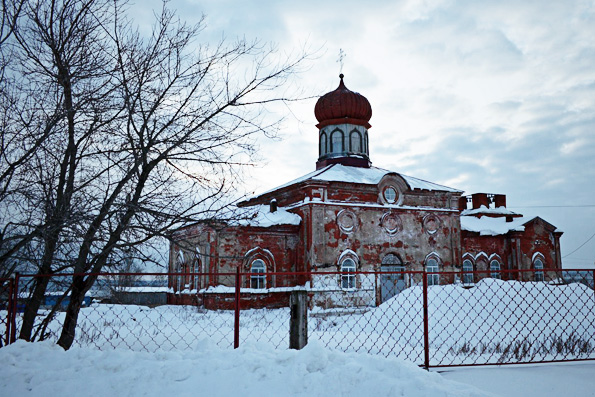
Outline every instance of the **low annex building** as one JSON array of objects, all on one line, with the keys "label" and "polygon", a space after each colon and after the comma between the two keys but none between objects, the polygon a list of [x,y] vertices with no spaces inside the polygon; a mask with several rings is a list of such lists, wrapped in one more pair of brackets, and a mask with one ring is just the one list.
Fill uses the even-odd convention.
[{"label": "low annex building", "polygon": [[[350,305],[377,305],[421,280],[398,274],[383,274],[379,278],[372,274],[348,274],[355,271],[451,271],[459,274],[447,276],[436,274],[428,275],[429,285],[459,282],[471,285],[481,277],[518,278],[518,274],[508,274],[504,270],[525,269],[561,268],[559,239],[563,232],[539,217],[528,218],[507,209],[505,195],[481,193],[463,197],[463,191],[372,166],[369,153],[369,133],[372,108],[365,97],[346,88],[341,73],[339,87],[318,99],[315,108],[319,138],[319,155],[315,171],[238,204],[252,212],[252,219],[219,227],[195,225],[175,231],[170,249],[169,272],[181,274],[170,277],[168,303],[199,303],[208,308],[231,308],[234,300],[235,272],[252,273],[251,277],[243,277],[243,307],[275,307],[287,305],[290,287],[303,286],[310,291],[316,304],[331,306],[329,291],[333,292],[334,299]],[[315,275],[282,277],[271,273],[316,271]],[[543,271],[529,275],[538,281],[543,279]],[[208,273],[200,276],[183,275],[197,272]],[[486,271],[475,275],[470,271]]]}]

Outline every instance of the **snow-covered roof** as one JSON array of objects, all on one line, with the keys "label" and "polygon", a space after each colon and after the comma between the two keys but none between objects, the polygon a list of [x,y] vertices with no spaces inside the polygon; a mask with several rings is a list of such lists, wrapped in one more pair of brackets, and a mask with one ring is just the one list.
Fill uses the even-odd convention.
[{"label": "snow-covered roof", "polygon": [[119,288],[120,293],[121,292],[136,293],[153,293],[168,292],[169,290],[170,289],[166,286],[141,286],[137,287],[130,286],[126,287]]},{"label": "snow-covered roof", "polygon": [[270,227],[276,225],[299,225],[301,221],[301,217],[299,215],[289,212],[279,206],[275,212],[270,212],[270,206],[266,205],[255,205],[257,206],[247,207],[249,214],[248,219],[240,220],[231,225],[262,227]]},{"label": "snow-covered roof", "polygon": [[[386,174],[392,173],[391,171],[375,167],[368,168],[347,166],[340,164],[333,164],[318,170],[314,171],[280,186],[254,197],[256,197],[296,184],[309,180],[316,181],[324,181],[341,182],[377,185]],[[423,180],[398,173],[405,180],[411,189],[429,190],[462,193],[462,191],[452,188]]]},{"label": "snow-covered roof", "polygon": [[510,210],[505,207],[489,208],[484,205],[483,204],[480,208],[476,209],[467,209],[461,212],[461,216],[480,214],[484,214],[505,215],[520,215]]},{"label": "snow-covered roof", "polygon": [[506,217],[501,217],[497,218],[484,216],[480,218],[473,216],[460,216],[461,229],[472,232],[476,232],[483,236],[489,236],[502,235],[512,231],[525,231],[524,224],[535,218],[520,217],[515,218],[510,222],[506,222]]}]

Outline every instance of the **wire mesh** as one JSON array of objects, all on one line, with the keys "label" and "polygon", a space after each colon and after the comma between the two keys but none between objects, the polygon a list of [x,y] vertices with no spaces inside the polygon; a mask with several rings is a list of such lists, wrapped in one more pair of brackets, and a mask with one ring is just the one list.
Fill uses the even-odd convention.
[{"label": "wire mesh", "polygon": [[[592,271],[548,270],[537,271],[500,271],[497,279],[490,271],[425,273],[403,271],[355,272],[268,273],[263,280],[262,274],[172,274],[161,276],[159,285],[149,285],[145,275],[129,273],[127,279],[115,274],[101,274],[87,295],[78,317],[74,345],[102,349],[123,348],[137,351],[186,350],[206,341],[224,348],[232,348],[236,343],[260,343],[281,349],[288,348],[291,329],[290,295],[295,291],[305,291],[307,295],[307,337],[333,349],[402,358],[420,365],[439,366],[541,362],[595,359],[595,295]],[[58,341],[69,300],[67,285],[72,275],[53,275],[34,324],[32,339]],[[10,297],[7,280],[0,280],[0,337],[5,345],[9,318]],[[23,308],[30,297],[29,289],[34,286],[35,276],[21,276],[15,326],[20,331],[23,318]],[[189,284],[177,290],[165,286],[168,279],[217,280],[217,276],[228,284],[203,287]],[[237,309],[239,316],[238,333],[234,334]],[[427,317],[424,318],[424,295],[427,302]],[[427,323],[427,336],[424,327],[424,319]],[[261,277],[254,283],[252,277]]]}]

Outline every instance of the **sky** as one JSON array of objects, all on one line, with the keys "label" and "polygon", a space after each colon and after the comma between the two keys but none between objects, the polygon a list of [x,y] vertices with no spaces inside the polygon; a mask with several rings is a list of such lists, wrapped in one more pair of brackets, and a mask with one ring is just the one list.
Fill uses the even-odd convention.
[{"label": "sky", "polygon": [[[562,231],[561,247],[564,268],[595,268],[595,0],[513,1],[356,1],[188,0],[170,0],[169,5],[187,22],[197,22],[204,13],[206,24],[201,39],[214,43],[223,37],[230,39],[241,37],[275,43],[281,53],[296,52],[305,45],[316,53],[294,81],[312,98],[277,108],[285,119],[280,132],[282,140],[260,139],[260,164],[246,181],[249,190],[260,193],[314,170],[318,154],[316,120],[313,112],[317,97],[337,88],[341,66],[338,60],[340,48],[345,52],[342,69],[347,87],[368,97],[373,110],[369,135],[372,165],[463,190],[468,194],[479,192],[507,194],[507,208],[526,215],[539,215]],[[157,2],[143,2],[135,6],[141,20]]]}]

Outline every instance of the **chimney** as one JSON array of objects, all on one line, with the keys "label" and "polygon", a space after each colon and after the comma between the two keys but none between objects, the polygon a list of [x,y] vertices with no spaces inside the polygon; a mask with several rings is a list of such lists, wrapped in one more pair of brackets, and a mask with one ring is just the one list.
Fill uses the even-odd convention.
[{"label": "chimney", "polygon": [[476,194],[472,194],[472,208],[475,209],[479,209],[482,205],[486,207],[487,208],[489,208],[489,205],[490,201],[489,201],[487,193],[474,193]]},{"label": "chimney", "polygon": [[502,207],[506,207],[506,195],[502,194],[495,194],[494,197],[495,208]]},{"label": "chimney", "polygon": [[467,197],[465,196],[461,196],[463,197],[459,197],[458,206],[460,212],[461,212],[467,209]]},{"label": "chimney", "polygon": [[276,212],[278,207],[276,199],[272,199],[270,202],[270,212],[272,213]]}]

